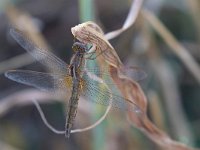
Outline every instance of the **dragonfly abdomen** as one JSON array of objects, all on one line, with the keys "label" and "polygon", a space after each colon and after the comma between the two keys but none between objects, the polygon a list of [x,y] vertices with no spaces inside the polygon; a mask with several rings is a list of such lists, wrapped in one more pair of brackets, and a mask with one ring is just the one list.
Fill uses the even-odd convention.
[{"label": "dragonfly abdomen", "polygon": [[73,56],[70,62],[70,73],[72,78],[73,83],[72,94],[69,101],[68,111],[66,121],[66,137],[69,137],[70,135],[70,134],[74,119],[75,119],[77,112],[78,102],[81,90],[81,76],[82,78],[81,72],[80,74],[82,68],[84,65],[84,60],[83,58],[85,50],[85,46],[84,49],[81,45],[81,43],[77,43],[73,45],[73,48],[76,53]]},{"label": "dragonfly abdomen", "polygon": [[72,91],[72,94],[70,98],[68,108],[66,122],[66,137],[68,137],[69,138],[72,126],[77,113],[78,104],[80,92],[80,87],[79,83],[80,84],[79,80],[74,80]]}]

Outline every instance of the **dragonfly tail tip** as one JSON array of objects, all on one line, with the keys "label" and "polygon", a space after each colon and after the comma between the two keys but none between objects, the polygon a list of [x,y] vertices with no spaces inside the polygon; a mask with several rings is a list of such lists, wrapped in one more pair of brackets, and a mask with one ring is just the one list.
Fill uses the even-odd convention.
[{"label": "dragonfly tail tip", "polygon": [[65,135],[66,138],[69,138],[70,137],[71,129],[67,129]]}]

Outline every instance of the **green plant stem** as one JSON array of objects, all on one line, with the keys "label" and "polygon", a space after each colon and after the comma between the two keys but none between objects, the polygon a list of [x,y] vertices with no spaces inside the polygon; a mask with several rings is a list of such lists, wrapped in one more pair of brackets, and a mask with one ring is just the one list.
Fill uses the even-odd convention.
[{"label": "green plant stem", "polygon": [[90,21],[94,21],[95,19],[95,13],[94,9],[95,11],[94,6],[94,0],[79,0],[79,16],[80,22]]}]

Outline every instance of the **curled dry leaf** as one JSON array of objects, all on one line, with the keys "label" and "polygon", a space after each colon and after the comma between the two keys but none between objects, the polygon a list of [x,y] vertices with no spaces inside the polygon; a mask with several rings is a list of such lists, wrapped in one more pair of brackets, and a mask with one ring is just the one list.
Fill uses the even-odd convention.
[{"label": "curled dry leaf", "polygon": [[97,55],[102,53],[102,55],[108,63],[116,68],[118,68],[123,65],[117,54],[112,46],[105,38],[103,32],[99,26],[93,22],[89,21],[84,23],[83,23],[71,28],[71,31],[74,37],[80,41],[86,44],[92,44],[92,49],[96,50],[97,54]]},{"label": "curled dry leaf", "polygon": [[100,27],[93,22],[89,21],[91,22],[86,22],[78,25],[72,28],[71,29],[72,33],[74,36],[76,38],[80,41],[84,43],[89,43],[93,45],[93,50],[95,50],[97,54],[97,55],[103,53],[97,57],[97,61],[100,67],[103,66],[108,66],[110,75],[117,87],[125,98],[128,99],[134,103],[137,104],[141,111],[140,115],[137,114],[139,113],[129,112],[127,114],[129,118],[130,123],[132,124],[142,131],[153,141],[159,145],[163,149],[185,150],[189,150],[193,149],[185,145],[181,143],[174,141],[165,133],[156,127],[148,118],[146,113],[147,107],[147,100],[145,95],[139,84],[128,77],[124,74],[122,77],[121,72],[122,67],[123,69],[123,65],[117,54],[115,50],[108,41],[105,37]]},{"label": "curled dry leaf", "polygon": [[[84,43],[88,43],[92,44],[95,49],[97,53],[97,56],[100,52],[101,53],[103,54],[98,56],[100,57],[97,57],[97,61],[101,62],[100,68],[102,65],[104,69],[108,64],[110,70],[107,70],[110,72],[111,76],[115,83],[119,86],[127,84],[131,86],[132,81],[134,83],[133,87],[137,87],[137,89],[141,89],[138,83],[133,81],[125,75],[124,75],[122,71],[124,67],[116,52],[109,42],[110,41],[106,40],[102,31],[98,25],[93,22],[89,21],[78,25],[72,28],[71,31],[75,38]],[[140,107],[144,113],[145,111],[146,113],[146,97],[144,103],[144,97],[146,96],[142,96],[143,101],[138,101],[137,103]],[[138,94],[134,92],[134,101],[142,98],[137,98],[145,94]],[[124,93],[130,93],[128,94],[123,94],[126,98],[131,99],[129,94],[131,93],[130,91]],[[117,87],[120,89],[125,89],[129,86],[124,86],[126,87]],[[116,80],[116,78],[120,79],[122,80]],[[108,63],[103,63],[106,61]],[[123,90],[126,91],[128,90]]]}]

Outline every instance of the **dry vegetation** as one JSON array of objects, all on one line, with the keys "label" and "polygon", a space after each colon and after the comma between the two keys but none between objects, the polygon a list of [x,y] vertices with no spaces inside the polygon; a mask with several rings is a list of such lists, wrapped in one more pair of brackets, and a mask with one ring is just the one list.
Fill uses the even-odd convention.
[{"label": "dry vegetation", "polygon": [[[121,149],[126,147],[126,149],[147,150],[153,149],[180,150],[191,150],[199,146],[200,133],[199,132],[199,113],[198,105],[200,74],[199,59],[200,23],[197,16],[200,12],[200,4],[198,0],[187,1],[182,9],[175,2],[173,6],[168,2],[152,2],[157,8],[150,6],[151,1],[145,2],[142,0],[134,0],[133,2],[127,1],[120,8],[119,4],[114,7],[109,1],[105,7],[105,2],[95,1],[96,3],[89,1],[81,2],[70,6],[79,6],[79,11],[84,14],[79,14],[81,20],[86,21],[95,18],[97,23],[91,22],[85,22],[77,26],[78,23],[74,24],[74,20],[68,24],[68,30],[66,34],[73,34],[79,41],[92,44],[97,53],[105,52],[97,58],[97,64],[104,69],[107,68],[111,77],[124,97],[130,100],[140,108],[141,113],[109,111],[109,106],[106,111],[96,106],[93,110],[89,104],[80,103],[79,115],[77,119],[81,125],[86,122],[88,128],[73,131],[72,133],[77,132],[83,132],[74,134],[66,143],[64,136],[50,133],[50,132],[40,119],[35,107],[30,106],[33,98],[44,105],[47,111],[44,110],[46,116],[50,123],[63,129],[64,125],[64,118],[65,102],[56,97],[32,89],[28,90],[16,90],[18,86],[10,82],[3,77],[2,82],[7,88],[1,87],[2,93],[0,104],[0,146],[4,150],[24,149],[66,149],[65,146],[74,149]],[[30,39],[42,47],[51,50],[49,45],[41,33],[41,29],[36,26],[32,16],[21,9],[16,5],[5,3],[1,13],[6,19],[5,27],[9,25],[25,30]],[[39,17],[44,18],[49,26],[44,25],[43,30],[48,40],[54,42],[57,47],[56,53],[60,49],[65,51],[66,45],[55,38],[68,38],[65,42],[73,41],[71,37],[62,35],[58,35],[64,31],[59,29],[67,24],[67,19],[71,18],[65,15],[61,16],[66,20],[60,26],[56,26],[56,20],[52,13],[62,7],[57,4],[54,10],[53,3],[48,5],[49,11],[46,12],[39,7],[37,13],[30,5],[26,4],[20,6],[26,8],[28,13],[29,8],[35,16],[39,16],[40,9],[43,14]],[[1,74],[7,70],[12,69],[21,68],[27,65],[39,70],[42,69],[36,65],[31,65],[34,61],[27,53],[16,55],[11,54],[12,58],[6,59],[0,63],[0,70]],[[137,82],[122,72],[124,66],[132,66],[138,64],[149,76],[141,82],[142,86]],[[116,23],[110,23],[108,10],[122,14],[125,8],[130,9],[124,22],[115,26]],[[185,23],[181,18],[176,18],[175,22],[171,22],[170,17],[175,17],[166,13],[177,15],[180,11],[185,19],[192,20]],[[118,29],[104,34],[98,24],[102,27],[104,23],[109,25],[104,27],[105,30]],[[176,23],[179,23],[180,33],[176,32]],[[6,55],[10,49],[6,51],[2,51],[2,55]],[[61,0],[56,3],[68,3]],[[167,24],[171,25],[171,29],[167,28]],[[61,115],[59,117],[52,114],[54,113]],[[88,15],[86,9],[91,9]],[[39,6],[39,1],[34,4]],[[59,13],[65,13],[64,9]],[[72,27],[72,33],[70,33],[70,27]],[[55,102],[55,106],[49,105]],[[97,15],[92,17],[91,13]],[[8,39],[12,45],[13,41]],[[75,15],[73,10],[71,15]],[[162,19],[162,15],[167,17]],[[33,118],[28,120],[23,118]],[[6,95],[2,92],[9,93]],[[91,4],[96,4],[95,7]],[[130,8],[127,7],[131,4]]]}]

